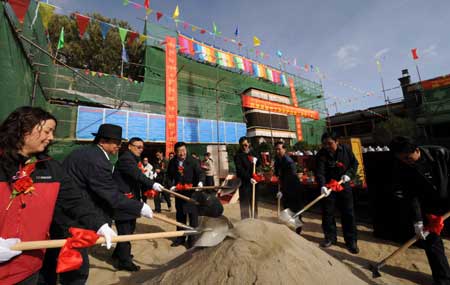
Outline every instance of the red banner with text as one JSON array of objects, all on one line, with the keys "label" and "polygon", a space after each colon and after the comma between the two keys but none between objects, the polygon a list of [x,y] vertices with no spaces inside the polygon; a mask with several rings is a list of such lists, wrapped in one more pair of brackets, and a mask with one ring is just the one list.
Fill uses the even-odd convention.
[{"label": "red banner with text", "polygon": [[165,154],[168,158],[169,153],[174,151],[174,146],[177,141],[177,121],[178,105],[177,82],[177,60],[176,39],[172,37],[166,36],[166,56],[165,60],[166,74],[166,87],[165,91],[166,99],[166,128],[165,132],[166,136],[166,149]]},{"label": "red banner with text", "polygon": [[[298,107],[298,101],[296,95],[294,83],[293,79],[290,77],[289,79],[288,77],[289,88],[290,86],[290,91],[294,107]],[[302,131],[301,118],[299,115],[296,115],[295,117],[296,131],[298,141],[302,141],[303,139]]]}]

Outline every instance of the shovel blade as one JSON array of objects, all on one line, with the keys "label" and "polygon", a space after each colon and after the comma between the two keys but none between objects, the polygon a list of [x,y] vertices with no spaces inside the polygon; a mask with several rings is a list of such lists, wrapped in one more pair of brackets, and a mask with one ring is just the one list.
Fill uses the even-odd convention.
[{"label": "shovel blade", "polygon": [[369,264],[369,268],[372,272],[372,278],[376,278],[381,277],[381,274],[379,270],[380,268],[378,264]]},{"label": "shovel blade", "polygon": [[288,208],[287,208],[280,212],[280,214],[279,219],[284,223],[289,224],[290,222],[290,221],[295,213],[294,213]]},{"label": "shovel blade", "polygon": [[226,217],[222,216],[215,218],[203,216],[200,219],[200,226],[196,229],[200,232],[202,232],[194,244],[194,247],[212,247],[217,245],[223,241],[229,234],[229,229],[233,226],[230,222]]}]

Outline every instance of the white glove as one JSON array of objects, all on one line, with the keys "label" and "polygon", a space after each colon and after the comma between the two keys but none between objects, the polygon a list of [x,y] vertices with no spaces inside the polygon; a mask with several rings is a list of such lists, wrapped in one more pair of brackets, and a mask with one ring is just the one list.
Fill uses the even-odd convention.
[{"label": "white glove", "polygon": [[258,183],[255,179],[251,178],[250,180],[251,184],[255,185],[256,184]]},{"label": "white glove", "polygon": [[6,239],[0,238],[0,263],[5,262],[22,253],[22,251],[17,251],[9,249],[14,245],[20,242],[20,238],[12,238]]},{"label": "white glove", "polygon": [[[97,232],[97,234],[104,237],[106,242],[106,248],[109,250],[111,248],[112,244],[112,238],[117,236],[117,233],[106,223],[102,225]],[[103,247],[103,244],[102,245]]]},{"label": "white glove", "polygon": [[176,190],[176,186],[172,186],[169,190],[173,192],[174,191]]},{"label": "white glove", "polygon": [[258,160],[256,157],[253,157],[253,164],[255,164],[255,166]]},{"label": "white glove", "polygon": [[203,187],[203,183],[201,182],[200,181],[197,185],[197,187]]},{"label": "white glove", "polygon": [[276,195],[277,200],[278,199],[280,199],[284,196],[283,195],[281,191],[278,191]]},{"label": "white glove", "polygon": [[155,182],[152,187],[152,189],[158,192],[162,192],[162,187],[164,187],[160,184]]},{"label": "white glove", "polygon": [[419,221],[414,224],[414,230],[417,238],[420,239],[425,240],[429,233],[430,232],[424,231],[424,228],[423,221]]},{"label": "white glove", "polygon": [[321,194],[324,194],[326,198],[328,196],[329,196],[332,191],[332,190],[324,186],[322,187],[321,188]]},{"label": "white glove", "polygon": [[153,212],[151,208],[145,203],[144,203],[142,208],[141,211],[141,216],[149,218],[153,218]]},{"label": "white glove", "polygon": [[345,175],[344,174],[341,178],[341,181],[342,179],[343,183],[346,183],[350,181],[351,180],[349,176]]}]

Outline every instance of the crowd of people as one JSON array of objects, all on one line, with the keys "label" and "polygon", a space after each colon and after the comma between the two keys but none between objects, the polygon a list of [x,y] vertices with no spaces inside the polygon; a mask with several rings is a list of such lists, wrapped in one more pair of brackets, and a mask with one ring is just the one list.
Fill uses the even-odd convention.
[{"label": "crowd of people", "polygon": [[[161,204],[164,199],[170,211],[172,205],[170,195],[166,190],[181,192],[188,197],[196,195],[196,189],[214,185],[214,161],[207,152],[201,162],[197,154],[189,155],[185,142],[177,142],[167,161],[162,151],[157,151],[153,163],[146,157],[141,159],[144,149],[144,141],[139,137],[130,138],[115,164],[111,164],[110,157],[117,154],[124,140],[120,126],[109,124],[101,124],[92,143],[73,150],[61,164],[47,154],[57,126],[56,118],[42,109],[33,107],[21,107],[12,112],[0,125],[0,284],[58,284],[85,284],[89,274],[88,248],[76,249],[82,257],[82,264],[78,269],[56,273],[63,252],[59,249],[16,251],[12,247],[22,241],[27,241],[68,238],[73,227],[89,229],[106,239],[105,246],[110,249],[115,236],[135,233],[137,217],[153,218],[153,211],[146,201],[147,196],[154,198],[156,212],[161,212]],[[399,166],[396,175],[400,183],[404,184],[404,197],[410,203],[413,214],[411,223],[428,257],[435,284],[450,284],[450,270],[440,233],[443,215],[450,210],[449,183],[450,152],[445,147],[419,147],[409,138],[399,137],[393,140],[389,147]],[[336,244],[337,238],[335,208],[339,208],[346,248],[353,254],[359,254],[352,189],[350,183],[357,171],[358,163],[350,148],[340,143],[335,135],[326,132],[322,137],[322,149],[315,155],[316,163],[315,175],[322,195],[322,225],[324,239],[320,246],[326,248]],[[239,190],[241,218],[258,217],[257,198],[253,200],[252,192],[260,181],[254,170],[260,163],[258,155],[252,152],[249,138],[243,137],[239,141],[240,148],[234,157],[236,176],[242,181]],[[297,175],[296,165],[286,152],[286,144],[281,141],[275,144],[275,174],[278,178],[279,188],[276,198],[281,199],[283,207],[293,213],[300,211],[304,205],[303,187]],[[112,254],[114,265],[118,270],[135,271],[141,269],[133,261],[130,242],[121,242],[116,245]],[[199,211],[196,206],[181,199],[175,197],[176,221],[195,227],[199,225]],[[178,237],[171,245],[191,247],[194,241],[191,237]],[[297,233],[301,233],[303,222],[300,214],[294,221]],[[112,229],[113,222],[117,231]]]}]

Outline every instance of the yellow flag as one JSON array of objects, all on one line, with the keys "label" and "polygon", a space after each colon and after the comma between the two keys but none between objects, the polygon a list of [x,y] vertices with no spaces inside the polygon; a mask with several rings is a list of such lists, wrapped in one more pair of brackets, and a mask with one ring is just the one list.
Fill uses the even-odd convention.
[{"label": "yellow flag", "polygon": [[146,9],[146,15],[150,15],[151,14],[153,10],[151,8],[147,8],[149,9]]},{"label": "yellow flag", "polygon": [[139,39],[140,42],[143,43],[147,40],[148,37],[146,35],[142,34],[140,34]]},{"label": "yellow flag", "polygon": [[377,68],[378,72],[381,73],[381,63],[378,59],[376,60]]},{"label": "yellow flag", "polygon": [[179,16],[179,9],[178,5],[177,5],[173,13],[173,14],[172,18],[175,19],[177,19]]},{"label": "yellow flag", "polygon": [[43,2],[39,2],[39,14],[40,14],[43,25],[46,30],[48,29],[48,25],[49,21],[51,18],[55,9],[55,7],[47,4]]},{"label": "yellow flag", "polygon": [[192,30],[194,33],[197,29],[197,27],[196,26],[192,26]]},{"label": "yellow flag", "polygon": [[259,38],[255,36],[253,38],[253,42],[255,47],[260,46],[261,43]]}]

